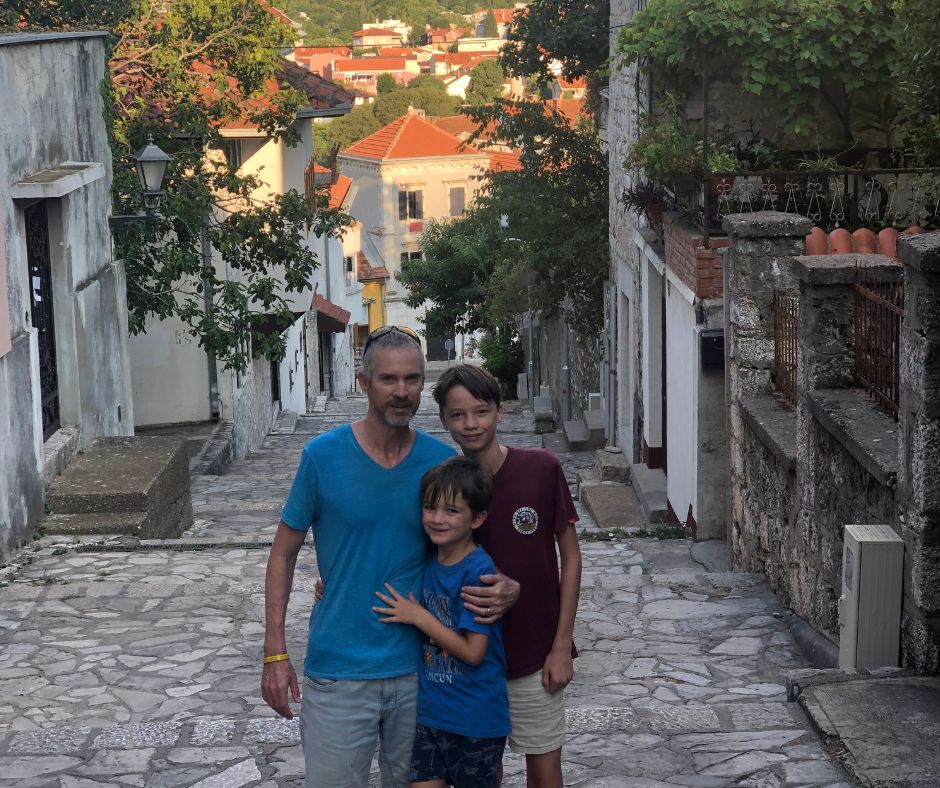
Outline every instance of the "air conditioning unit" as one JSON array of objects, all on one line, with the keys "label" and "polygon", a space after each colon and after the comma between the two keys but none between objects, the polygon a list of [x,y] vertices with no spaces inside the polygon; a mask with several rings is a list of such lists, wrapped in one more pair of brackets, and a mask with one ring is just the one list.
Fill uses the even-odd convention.
[{"label": "air conditioning unit", "polygon": [[840,636],[839,667],[845,669],[872,669],[898,666],[903,577],[904,543],[888,525],[851,525],[845,526],[843,559],[842,592],[839,602]]}]

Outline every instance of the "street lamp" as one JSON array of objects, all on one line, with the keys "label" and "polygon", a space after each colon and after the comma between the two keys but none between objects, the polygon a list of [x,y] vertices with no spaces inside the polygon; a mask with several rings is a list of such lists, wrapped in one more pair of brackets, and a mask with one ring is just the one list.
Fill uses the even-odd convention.
[{"label": "street lamp", "polygon": [[156,211],[166,198],[164,184],[167,168],[174,157],[166,153],[154,143],[152,135],[148,135],[147,143],[129,158],[134,162],[146,212],[142,214],[109,216],[109,227],[113,233],[115,227],[134,221],[152,221],[156,219]]}]

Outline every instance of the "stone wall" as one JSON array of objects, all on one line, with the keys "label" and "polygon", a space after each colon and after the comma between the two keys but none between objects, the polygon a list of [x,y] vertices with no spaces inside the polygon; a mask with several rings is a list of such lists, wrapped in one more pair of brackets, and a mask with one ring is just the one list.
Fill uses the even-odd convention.
[{"label": "stone wall", "polygon": [[[906,543],[900,664],[931,673],[940,668],[940,481],[940,374],[933,369],[940,357],[940,274],[921,272],[920,266],[940,265],[940,233],[901,241],[907,297],[902,327],[901,418],[898,422],[854,384],[854,282],[860,267],[898,281],[903,269],[881,255],[844,255],[798,256],[808,221],[772,213],[729,217],[725,224],[731,238],[725,269],[731,488],[731,544],[734,567],[763,572],[784,603],[829,639],[838,642],[844,526],[851,523],[888,523]],[[799,283],[799,332],[796,407],[785,404],[773,391],[773,322],[771,306],[774,287],[792,290]]]},{"label": "stone wall", "polygon": [[241,458],[258,449],[265,438],[272,428],[277,412],[271,397],[271,363],[261,357],[252,361],[247,374],[241,377],[241,383],[232,393],[230,414],[223,413],[221,418],[232,421],[234,434],[235,456]]},{"label": "stone wall", "polygon": [[[564,409],[562,405],[562,371],[565,363],[564,352],[564,323],[559,313],[548,317],[535,316],[534,333],[536,356],[536,380],[541,385],[550,387],[555,422],[560,423]],[[578,418],[588,406],[588,395],[599,390],[600,349],[597,340],[593,338],[585,340],[573,331],[568,331],[568,356],[570,376],[572,418]],[[528,346],[527,330],[523,328],[520,339],[525,350]]]}]

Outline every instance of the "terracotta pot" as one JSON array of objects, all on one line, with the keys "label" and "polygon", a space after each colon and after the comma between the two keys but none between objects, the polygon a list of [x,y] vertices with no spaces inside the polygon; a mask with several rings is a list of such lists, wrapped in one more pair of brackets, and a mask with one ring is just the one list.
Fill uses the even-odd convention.
[{"label": "terracotta pot", "polygon": [[655,203],[645,207],[644,211],[651,224],[660,225],[662,224],[663,214],[666,206],[662,203]]},{"label": "terracotta pot", "polygon": [[831,251],[832,254],[845,254],[854,252],[853,238],[849,231],[843,228],[839,228],[832,231],[829,236]]},{"label": "terracotta pot", "polygon": [[915,225],[908,228],[904,230],[899,234],[903,235],[908,235],[921,234],[925,232],[923,228]]},{"label": "terracotta pot", "polygon": [[824,231],[818,226],[814,226],[809,234],[805,238],[805,255],[823,255],[828,253],[828,237]]},{"label": "terracotta pot", "polygon": [[886,256],[895,259],[897,258],[897,240],[899,233],[894,227],[889,227],[880,231],[878,235],[879,248],[881,253]]},{"label": "terracotta pot", "polygon": [[878,240],[872,230],[865,228],[860,228],[852,234],[853,238],[854,252],[861,254],[873,254],[879,251]]}]

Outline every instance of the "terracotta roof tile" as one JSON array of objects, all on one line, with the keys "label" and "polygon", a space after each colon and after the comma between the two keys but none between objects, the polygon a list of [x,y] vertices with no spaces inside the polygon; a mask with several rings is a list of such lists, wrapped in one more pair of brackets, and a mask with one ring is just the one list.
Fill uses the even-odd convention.
[{"label": "terracotta roof tile", "polygon": [[399,33],[387,29],[377,28],[366,28],[352,33],[353,37],[376,36],[394,36],[399,38],[403,37]]},{"label": "terracotta roof tile", "polygon": [[556,100],[547,100],[544,102],[548,111],[553,110],[557,112],[567,119],[572,125],[576,125],[585,114],[584,102],[583,99],[560,99]]},{"label": "terracotta roof tile", "polygon": [[490,154],[490,169],[496,171],[514,171],[523,169],[520,161],[521,153],[517,151],[512,152],[495,152]]},{"label": "terracotta roof tile", "polygon": [[390,279],[390,274],[385,266],[373,267],[364,253],[360,250],[357,254],[357,279],[361,282],[367,281],[384,280]]},{"label": "terracotta roof tile", "polygon": [[381,160],[434,157],[443,156],[480,155],[480,151],[473,147],[465,145],[455,137],[415,113],[409,113],[393,121],[375,133],[353,144],[342,153],[347,155],[365,158]]},{"label": "terracotta roof tile", "polygon": [[897,260],[897,240],[899,235],[919,234],[925,232],[923,228],[915,225],[900,231],[892,227],[885,228],[876,234],[872,229],[863,228],[851,232],[843,228],[839,228],[828,233],[815,225],[805,239],[804,250],[806,255],[841,254],[863,254],[878,253],[893,259]]},{"label": "terracotta roof tile", "polygon": [[350,312],[328,300],[319,293],[315,293],[313,297],[311,306],[319,313],[326,315],[344,326],[348,324],[351,314]]}]

